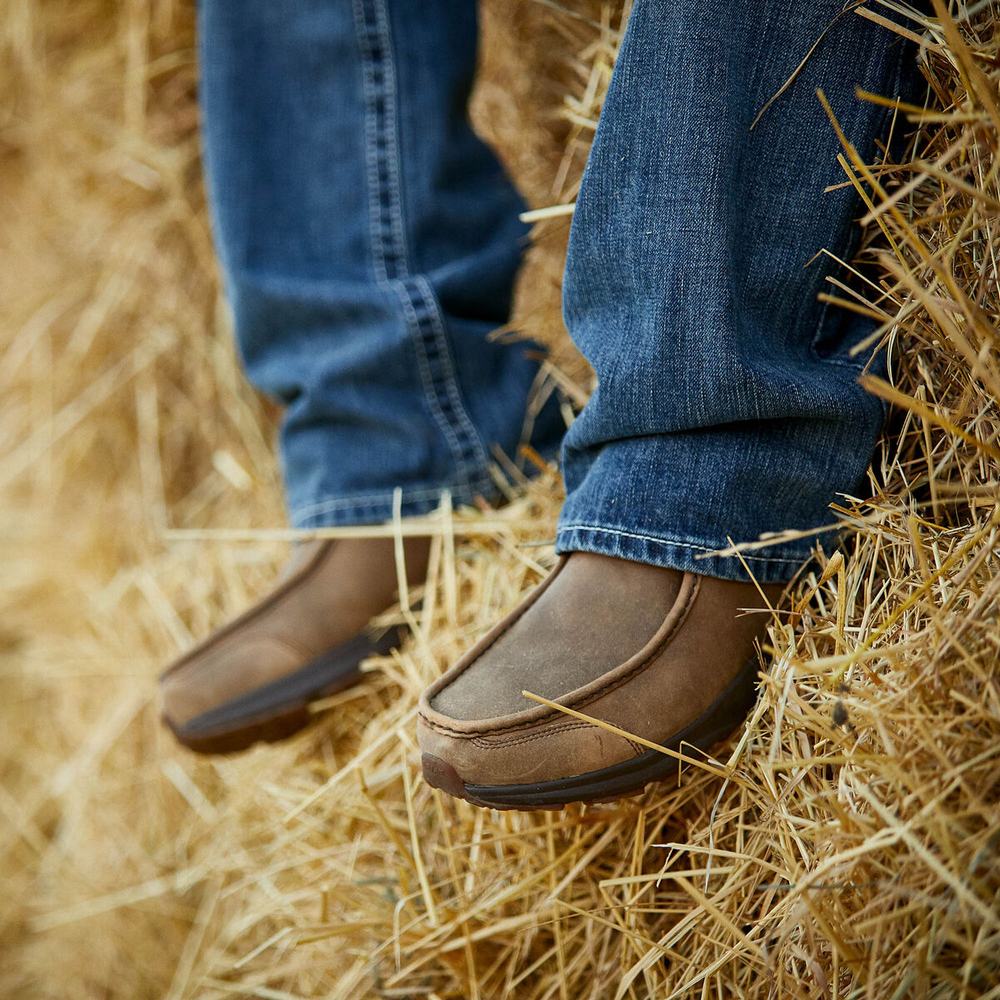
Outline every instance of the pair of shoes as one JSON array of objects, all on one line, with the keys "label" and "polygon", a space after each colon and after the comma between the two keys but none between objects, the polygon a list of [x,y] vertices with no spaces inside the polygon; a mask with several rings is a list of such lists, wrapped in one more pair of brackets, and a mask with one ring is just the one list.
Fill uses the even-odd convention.
[{"label": "pair of shoes", "polygon": [[[758,660],[756,646],[769,617],[741,611],[775,603],[783,586],[731,582],[590,553],[572,553],[516,608],[424,693],[419,708],[418,733],[425,779],[436,788],[479,805],[503,809],[559,808],[570,802],[609,800],[640,792],[646,784],[676,772],[677,759],[645,745],[708,748],[735,730],[754,702]],[[272,595],[172,666],[163,677],[164,719],[184,745],[206,752],[228,751],[287,735],[307,722],[309,701],[358,681],[361,661],[396,644],[396,635],[373,636],[365,630],[368,620],[391,604],[396,587],[391,542],[357,541],[304,546],[296,565]],[[412,539],[405,557],[410,584],[426,572],[427,543]],[[525,690],[570,711],[527,699]]]}]

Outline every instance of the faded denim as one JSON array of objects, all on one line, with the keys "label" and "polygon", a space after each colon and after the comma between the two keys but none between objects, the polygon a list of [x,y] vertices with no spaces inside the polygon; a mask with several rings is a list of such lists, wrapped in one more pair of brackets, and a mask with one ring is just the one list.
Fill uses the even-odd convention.
[{"label": "faded denim", "polygon": [[[854,248],[862,206],[852,190],[823,191],[847,179],[835,160],[841,148],[815,92],[821,87],[849,137],[867,158],[887,128],[888,111],[855,98],[855,86],[890,97],[914,86],[913,54],[888,31],[851,13],[837,21],[794,82],[750,131],[753,120],[842,8],[841,2],[704,4],[704,0],[638,1],[633,9],[574,215],[564,289],[564,310],[569,331],[598,374],[598,389],[568,433],[563,452],[568,497],[557,530],[560,551],[585,550],[735,579],[747,576],[736,558],[706,557],[706,553],[783,529],[811,529],[836,520],[828,506],[839,494],[865,490],[864,475],[883,416],[882,404],[856,383],[864,357],[849,357],[848,349],[873,330],[869,320],[816,301],[834,264],[816,253],[825,248],[847,260]],[[783,581],[808,556],[813,538],[745,554],[760,580]]]},{"label": "faded denim", "polygon": [[[245,367],[253,384],[285,405],[280,447],[292,524],[300,528],[385,521],[392,516],[393,490],[401,487],[403,515],[423,514],[437,507],[443,489],[459,504],[496,493],[489,472],[493,445],[514,456],[521,438],[529,390],[538,370],[526,344],[505,347],[487,338],[508,319],[512,287],[527,232],[518,217],[524,205],[496,158],[467,125],[466,105],[476,65],[476,6],[447,0],[387,3],[383,0],[299,0],[269,3],[205,0],[200,7],[201,85],[205,149],[214,227]],[[566,424],[552,404],[535,427],[534,446],[553,454]]]},{"label": "faded denim", "polygon": [[[739,560],[706,553],[783,528],[808,530],[832,521],[830,501],[861,489],[883,408],[856,384],[865,357],[850,357],[849,348],[872,330],[869,321],[816,300],[834,264],[819,249],[847,258],[855,247],[859,201],[843,184],[838,143],[815,94],[822,87],[849,136],[867,157],[887,127],[887,110],[855,99],[855,86],[890,96],[913,89],[912,57],[891,33],[827,0],[798,4],[636,0],[584,178],[572,229],[564,292],[566,326],[597,374],[597,390],[566,436],[562,458],[568,494],[557,532],[559,551],[585,550],[735,579],[746,578]],[[524,236],[521,201],[491,151],[469,130],[465,109],[475,65],[476,13],[472,0],[311,0],[266,4],[201,0],[204,131],[214,224],[245,365],[252,382],[287,405],[281,443],[292,522],[299,527],[379,521],[390,517],[394,487],[403,489],[403,514],[428,512],[446,488],[458,502],[494,493],[488,474],[491,447],[515,453],[536,365],[524,345],[500,346],[487,335],[506,320]],[[785,580],[810,552],[809,539],[748,554],[748,563],[761,580]],[[835,22],[800,74],[751,131],[751,123],[828,25]],[[535,447],[551,451],[562,427],[554,404],[535,424]]]}]

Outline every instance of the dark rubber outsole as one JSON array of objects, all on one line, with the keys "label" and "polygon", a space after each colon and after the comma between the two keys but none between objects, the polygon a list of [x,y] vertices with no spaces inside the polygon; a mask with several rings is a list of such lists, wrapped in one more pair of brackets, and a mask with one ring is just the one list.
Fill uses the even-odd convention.
[{"label": "dark rubber outsole", "polygon": [[225,754],[245,750],[259,742],[272,743],[286,739],[305,728],[315,717],[308,707],[314,702],[342,691],[360,682],[363,676],[360,666],[367,658],[387,654],[401,643],[402,631],[393,627],[378,637],[361,634],[314,659],[294,673],[223,704],[179,726],[164,715],[163,721],[182,745],[198,753],[207,754]]},{"label": "dark rubber outsole", "polygon": [[[502,810],[558,810],[572,803],[603,803],[640,795],[648,784],[676,775],[680,763],[676,758],[656,750],[650,750],[632,759],[599,769],[559,779],[527,784],[487,785],[465,782],[451,765],[436,756],[425,753],[422,758],[423,775],[427,783],[451,795],[479,806]],[[664,748],[677,751],[683,746],[706,751],[729,736],[745,718],[755,702],[758,661],[754,656],[704,713],[687,726],[661,743]]]}]

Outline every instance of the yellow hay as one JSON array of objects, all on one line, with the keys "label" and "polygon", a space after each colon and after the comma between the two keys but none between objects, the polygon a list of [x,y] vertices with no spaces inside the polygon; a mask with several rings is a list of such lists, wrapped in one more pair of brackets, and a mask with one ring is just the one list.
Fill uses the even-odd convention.
[{"label": "yellow hay", "polygon": [[[929,107],[898,109],[894,128],[917,132],[904,162],[867,165],[844,149],[845,181],[864,190],[879,230],[868,254],[879,266],[860,296],[833,282],[827,294],[876,316],[893,355],[890,382],[868,380],[894,413],[876,457],[869,498],[842,498],[835,513],[856,526],[842,555],[817,535],[819,558],[769,632],[774,658],[753,716],[717,759],[622,803],[549,814],[489,813],[449,800],[421,783],[412,725],[418,691],[551,566],[560,487],[554,471],[514,490],[508,507],[440,514],[430,575],[407,648],[373,667],[369,683],[320,705],[317,725],[287,744],[229,759],[199,760],[175,748],[157,724],[154,679],[159,665],[264,591],[288,549],[272,446],[275,413],[243,384],[218,289],[200,179],[191,5],[165,0],[11,0],[0,28],[0,189],[4,194],[0,280],[0,490],[3,567],[0,644],[0,996],[37,998],[268,998],[1000,997],[1000,720],[998,324],[1000,36],[994,3],[936,4],[933,19],[873,0],[858,13],[923,40],[921,60],[933,92]],[[484,63],[474,114],[538,209],[572,205],[620,37],[617,5],[487,0]],[[574,405],[586,398],[589,376],[561,333],[557,293],[568,222],[567,208],[539,214],[513,327],[553,346],[548,376]]]}]

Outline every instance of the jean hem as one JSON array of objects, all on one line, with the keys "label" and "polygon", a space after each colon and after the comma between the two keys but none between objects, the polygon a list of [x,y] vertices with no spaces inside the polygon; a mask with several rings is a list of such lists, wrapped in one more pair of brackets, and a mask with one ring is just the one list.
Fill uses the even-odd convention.
[{"label": "jean hem", "polygon": [[[292,527],[299,529],[382,524],[393,519],[395,508],[395,490],[390,489],[379,492],[361,495],[332,495],[292,506],[288,512]],[[478,497],[492,501],[498,496],[497,487],[491,479],[486,478],[469,482],[401,488],[399,510],[402,517],[412,517],[430,514],[439,509],[444,494],[448,493],[454,506],[473,504]]]},{"label": "jean hem", "polygon": [[723,539],[714,544],[701,540],[655,535],[627,529],[587,524],[564,524],[559,526],[556,539],[556,553],[580,551],[610,556],[675,570],[724,579],[744,582],[748,579],[747,566],[758,583],[783,583],[792,579],[800,568],[812,559],[812,550],[776,545],[770,554],[741,553],[740,557],[709,554],[729,547],[729,542]]}]

